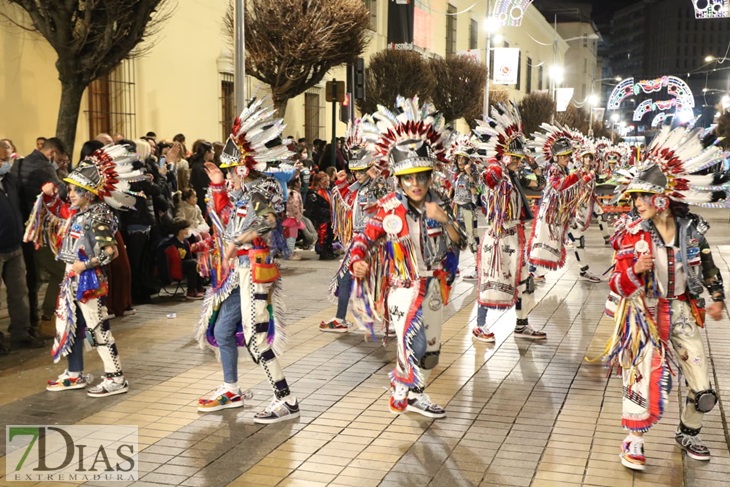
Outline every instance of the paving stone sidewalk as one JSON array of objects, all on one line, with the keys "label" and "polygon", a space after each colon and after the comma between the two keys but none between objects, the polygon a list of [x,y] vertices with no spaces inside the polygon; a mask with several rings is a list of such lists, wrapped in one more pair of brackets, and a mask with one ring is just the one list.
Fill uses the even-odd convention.
[{"label": "paving stone sidewalk", "polygon": [[[301,401],[302,416],[298,421],[266,426],[253,424],[253,413],[268,404],[272,394],[260,370],[242,352],[239,365],[240,383],[253,389],[255,396],[245,408],[201,415],[194,409],[198,398],[208,395],[223,379],[214,355],[198,349],[191,336],[200,303],[167,299],[139,308],[136,315],[111,321],[131,388],[129,394],[93,400],[81,392],[46,393],[44,383],[62,371],[65,364],[52,364],[46,351],[23,351],[0,357],[0,416],[3,426],[13,424],[118,424],[139,426],[139,486],[236,486],[495,486],[593,485],[598,486],[721,486],[730,474],[730,455],[724,396],[730,395],[730,339],[727,332],[730,319],[709,323],[704,335],[711,354],[713,380],[722,400],[706,418],[703,438],[714,454],[707,464],[689,459],[674,446],[673,434],[683,402],[681,379],[677,378],[663,421],[647,435],[648,469],[640,475],[628,471],[618,463],[618,446],[625,434],[620,427],[620,379],[606,379],[602,364],[584,359],[599,356],[613,327],[602,315],[608,285],[577,280],[578,271],[572,254],[565,269],[547,275],[547,283],[539,287],[530,323],[549,334],[544,344],[513,338],[514,312],[490,312],[487,319],[498,340],[493,346],[473,342],[469,332],[475,321],[474,283],[458,279],[445,314],[441,359],[427,389],[433,400],[447,407],[447,419],[435,421],[410,414],[395,416],[388,412],[387,375],[394,365],[395,343],[365,341],[361,334],[321,334],[316,325],[335,314],[325,292],[338,263],[319,263],[310,252],[306,261],[283,263],[290,322],[284,366],[291,388]],[[724,275],[730,277],[730,226],[718,217],[708,237]],[[587,252],[594,271],[607,269],[611,256],[596,230],[589,230]],[[87,371],[98,373],[102,367],[95,353],[86,354]],[[5,447],[2,443],[0,469],[5,474]],[[0,328],[8,324],[0,310]],[[461,269],[467,270],[473,261],[466,259]],[[0,485],[19,485],[1,478]]]}]

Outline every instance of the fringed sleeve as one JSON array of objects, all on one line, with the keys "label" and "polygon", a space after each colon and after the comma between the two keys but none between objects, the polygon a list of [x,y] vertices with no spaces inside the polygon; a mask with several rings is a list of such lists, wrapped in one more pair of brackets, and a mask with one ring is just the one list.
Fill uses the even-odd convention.
[{"label": "fringed sleeve", "polygon": [[65,232],[66,226],[70,223],[73,212],[57,197],[49,197],[41,193],[37,198],[27,222],[23,240],[25,242],[33,242],[37,248],[47,245],[56,256],[60,247],[61,239]]},{"label": "fringed sleeve", "polygon": [[334,236],[340,240],[343,245],[349,244],[353,237],[353,208],[352,203],[354,194],[352,194],[347,186],[338,184],[332,192],[332,227]]}]

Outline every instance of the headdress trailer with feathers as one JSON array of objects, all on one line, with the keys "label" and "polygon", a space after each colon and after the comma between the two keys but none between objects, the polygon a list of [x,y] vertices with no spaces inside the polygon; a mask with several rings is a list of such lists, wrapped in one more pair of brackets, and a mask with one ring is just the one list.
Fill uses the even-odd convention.
[{"label": "headdress trailer with feathers", "polygon": [[276,109],[271,105],[264,106],[265,99],[254,99],[234,122],[231,134],[221,154],[221,167],[225,168],[229,167],[240,166],[244,167],[244,175],[253,170],[261,172],[266,170],[268,162],[284,160],[290,158],[292,154],[286,145],[282,144],[280,137],[285,127],[282,119],[273,119]]},{"label": "headdress trailer with feathers", "polygon": [[479,145],[480,152],[485,152],[487,158],[496,158],[499,162],[503,162],[504,156],[525,157],[526,142],[524,138],[522,121],[518,108],[512,102],[508,104],[500,103],[492,107],[491,121],[489,123],[477,119],[477,127],[474,128],[474,132],[478,139],[484,142]]},{"label": "headdress trailer with feathers", "polygon": [[367,141],[363,138],[362,129],[362,120],[356,119],[357,120],[348,122],[347,130],[346,134],[345,145],[351,155],[348,164],[349,169],[355,171],[368,169],[374,163],[376,158]]},{"label": "headdress trailer with feathers", "polygon": [[724,199],[717,201],[718,191],[723,193],[730,185],[727,181],[727,174],[721,173],[702,175],[694,174],[723,161],[722,152],[716,145],[704,148],[699,136],[701,129],[689,130],[682,127],[671,130],[666,126],[648,149],[646,158],[639,166],[634,177],[624,191],[625,193],[638,192],[662,194],[675,201],[697,206],[715,208],[730,208],[730,201]]},{"label": "headdress trailer with feathers", "polygon": [[130,209],[135,207],[136,195],[130,188],[130,183],[144,179],[144,171],[135,169],[133,164],[139,160],[137,154],[125,145],[109,145],[95,151],[76,166],[69,174],[64,181],[93,193],[111,207],[117,209]]},{"label": "headdress trailer with feathers", "polygon": [[448,157],[449,159],[453,159],[459,155],[467,158],[471,158],[477,156],[476,147],[472,138],[467,135],[456,132],[453,132],[451,138],[449,146]]},{"label": "headdress trailer with feathers", "polygon": [[399,113],[395,113],[380,104],[371,121],[363,121],[363,138],[374,144],[375,156],[381,160],[388,163],[392,174],[397,176],[433,170],[436,159],[447,164],[446,153],[450,130],[444,128],[443,116],[433,110],[429,103],[419,104],[418,96],[408,99],[398,96],[396,104]]},{"label": "headdress trailer with feathers", "polygon": [[571,130],[559,125],[551,125],[547,123],[543,123],[540,127],[544,132],[539,132],[533,133],[533,139],[529,146],[535,150],[535,159],[540,166],[545,166],[555,157],[559,155],[567,155],[573,152],[572,140],[574,135]]}]

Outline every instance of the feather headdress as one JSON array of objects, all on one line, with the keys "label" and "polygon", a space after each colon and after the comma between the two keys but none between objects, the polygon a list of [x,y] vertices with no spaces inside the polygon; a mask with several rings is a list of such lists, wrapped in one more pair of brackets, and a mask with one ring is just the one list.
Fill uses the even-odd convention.
[{"label": "feather headdress", "polygon": [[544,123],[539,127],[544,131],[533,133],[533,140],[529,143],[529,147],[533,148],[536,160],[540,166],[545,166],[555,157],[559,155],[567,155],[573,152],[573,134],[571,130],[560,125],[552,125]]},{"label": "feather headdress", "polygon": [[726,196],[725,190],[730,186],[724,173],[702,175],[694,174],[709,168],[723,160],[722,151],[715,145],[704,148],[699,136],[701,129],[690,130],[680,127],[673,130],[666,126],[658,137],[653,141],[647,152],[645,160],[639,164],[635,176],[626,187],[625,192],[641,192],[664,195],[673,200],[697,206],[719,208],[730,208],[730,200],[717,201],[718,192]]},{"label": "feather headdress", "polygon": [[477,127],[474,128],[474,132],[478,139],[484,142],[479,145],[480,152],[485,152],[488,159],[495,158],[502,163],[504,156],[525,158],[526,143],[523,132],[524,128],[518,108],[513,102],[506,104],[500,103],[492,107],[491,122],[477,120]]},{"label": "feather headdress", "polygon": [[135,194],[130,188],[130,183],[144,179],[144,171],[140,169],[134,169],[134,163],[140,160],[136,153],[129,150],[127,145],[109,145],[95,151],[75,167],[64,180],[69,183],[89,191],[101,199],[112,208],[119,209],[132,209],[135,205]]},{"label": "feather headdress", "polygon": [[271,105],[264,105],[265,99],[254,99],[234,122],[231,133],[221,155],[221,167],[244,166],[246,172],[253,170],[261,172],[266,170],[268,162],[279,161],[289,159],[293,154],[281,141],[280,137],[285,127],[282,118],[274,119],[276,109]]},{"label": "feather headdress", "polygon": [[372,116],[372,120],[363,120],[363,137],[373,145],[375,156],[382,161],[388,163],[392,174],[396,176],[434,170],[434,161],[448,162],[446,155],[448,141],[451,131],[445,128],[443,116],[434,111],[429,103],[420,104],[417,96],[409,99],[399,96],[396,101],[397,113],[392,111],[381,105]]},{"label": "feather headdress", "polygon": [[348,164],[349,169],[355,171],[368,169],[375,162],[376,158],[370,144],[363,138],[362,127],[362,122],[359,118],[355,120],[348,122],[345,145],[351,155]]}]

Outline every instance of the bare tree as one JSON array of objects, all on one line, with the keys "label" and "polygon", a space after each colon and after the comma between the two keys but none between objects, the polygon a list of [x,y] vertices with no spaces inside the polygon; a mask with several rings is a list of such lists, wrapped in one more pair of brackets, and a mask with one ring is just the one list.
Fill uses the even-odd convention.
[{"label": "bare tree", "polygon": [[570,103],[564,112],[558,112],[555,120],[565,126],[579,130],[582,134],[587,134],[590,123],[590,115],[587,110],[578,107],[571,103]]},{"label": "bare tree", "polygon": [[132,56],[139,55],[149,48],[138,49],[138,45],[147,37],[153,36],[156,30],[171,14],[171,10],[160,11],[168,4],[168,0],[1,0],[7,3],[18,5],[29,15],[31,25],[15,24],[22,28],[40,33],[49,43],[59,56],[56,63],[62,90],[56,129],[56,134],[72,152],[82,96],[87,86],[96,79],[108,73],[124,59]]},{"label": "bare tree", "polygon": [[460,118],[464,118],[469,122],[473,121],[468,118],[482,110],[482,103],[486,77],[485,65],[464,56],[453,56],[446,58],[431,58],[429,64],[435,78],[436,82],[432,97],[433,104],[443,113],[446,121],[453,122]]},{"label": "bare tree", "polygon": [[395,106],[397,96],[412,97],[418,95],[421,101],[431,101],[432,95],[436,81],[427,61],[418,52],[406,50],[383,50],[372,56],[366,71],[366,100],[358,100],[357,105],[361,113],[372,113],[376,111],[378,103],[390,108]]},{"label": "bare tree", "polygon": [[523,121],[525,134],[528,135],[539,130],[539,127],[542,123],[550,121],[555,108],[555,103],[552,98],[548,93],[540,92],[536,92],[527,95],[520,101],[519,106],[520,113]]},{"label": "bare tree", "polygon": [[[270,86],[273,101],[280,115],[284,115],[288,100],[302,93],[319,83],[332,68],[354,61],[361,55],[367,45],[370,13],[361,0],[247,0],[245,18],[246,66],[247,73]],[[233,40],[234,12],[232,2],[224,20],[226,35]]]}]

